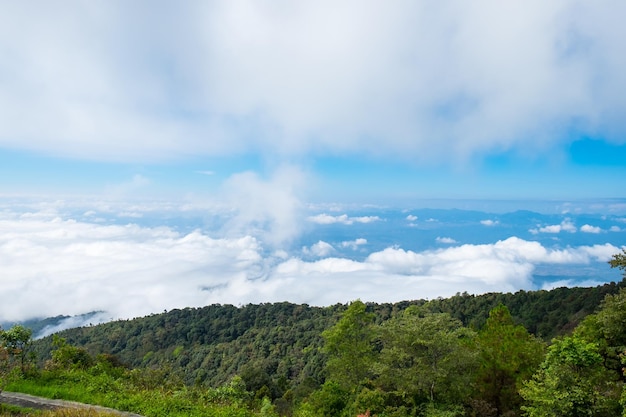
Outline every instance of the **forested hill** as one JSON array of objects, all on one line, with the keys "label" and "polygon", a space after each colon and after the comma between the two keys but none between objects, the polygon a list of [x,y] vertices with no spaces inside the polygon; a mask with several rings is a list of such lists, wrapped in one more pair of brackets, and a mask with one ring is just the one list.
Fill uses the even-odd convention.
[{"label": "forested hill", "polygon": [[[236,373],[253,385],[272,387],[274,396],[290,387],[311,388],[322,382],[325,357],[321,351],[323,331],[335,324],[347,306],[339,304],[325,308],[285,303],[239,306],[213,305],[202,308],[187,308],[130,320],[117,321],[90,327],[71,329],[58,333],[71,344],[85,348],[92,354],[106,353],[114,355],[131,367],[165,367],[189,384],[205,384],[214,386],[225,383]],[[560,288],[549,291],[520,291],[514,294],[491,293],[477,296],[464,294],[445,299],[408,301],[391,304],[367,304],[368,310],[374,313],[377,321],[383,321],[412,305],[421,305],[433,312],[446,312],[459,319],[468,327],[480,329],[486,320],[491,309],[501,303],[508,307],[515,321],[545,340],[570,331],[587,315],[594,312],[607,294],[613,294],[626,285],[626,281],[589,288]],[[34,342],[39,358],[48,358],[52,345],[52,336]]]}]

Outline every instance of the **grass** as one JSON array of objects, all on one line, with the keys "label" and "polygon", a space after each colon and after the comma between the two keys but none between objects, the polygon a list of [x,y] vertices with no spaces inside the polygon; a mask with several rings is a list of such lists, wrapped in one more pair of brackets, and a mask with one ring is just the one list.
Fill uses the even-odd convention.
[{"label": "grass", "polygon": [[[253,417],[258,415],[243,399],[239,386],[228,386],[218,389],[195,389],[182,386],[167,387],[164,383],[146,385],[146,381],[134,374],[128,374],[120,377],[102,373],[95,374],[82,370],[52,372],[44,371],[28,377],[14,378],[7,382],[5,390],[25,393],[48,398],[68,400],[136,413],[148,417],[201,417],[205,416],[226,417]],[[7,414],[11,416],[35,415],[46,417],[59,417],[106,416],[106,414],[93,414],[94,410],[69,410],[65,411],[56,411],[52,414]]]}]

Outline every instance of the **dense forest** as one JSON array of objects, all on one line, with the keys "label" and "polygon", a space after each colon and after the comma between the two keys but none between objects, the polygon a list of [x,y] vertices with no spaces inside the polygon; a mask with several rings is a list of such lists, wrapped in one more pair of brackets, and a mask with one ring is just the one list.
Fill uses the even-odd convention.
[{"label": "dense forest", "polygon": [[[559,288],[548,291],[522,291],[512,294],[493,293],[476,296],[464,293],[445,299],[408,301],[392,304],[354,302],[325,307],[279,303],[241,306],[219,305],[170,311],[145,317],[68,330],[33,342],[30,348],[43,368],[64,349],[72,353],[66,363],[77,365],[104,354],[117,366],[155,371],[164,379],[200,389],[228,386],[236,377],[254,401],[269,400],[279,415],[316,416],[348,416],[367,415],[390,416],[554,416],[613,416],[622,414],[622,354],[626,348],[626,280],[591,288]],[[626,251],[614,256],[610,266],[625,269]]]}]

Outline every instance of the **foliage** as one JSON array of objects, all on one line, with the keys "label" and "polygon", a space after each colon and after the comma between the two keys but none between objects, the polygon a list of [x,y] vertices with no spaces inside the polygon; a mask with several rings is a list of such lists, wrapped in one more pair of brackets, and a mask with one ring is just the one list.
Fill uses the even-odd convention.
[{"label": "foliage", "polygon": [[461,322],[445,313],[424,313],[417,308],[409,308],[402,314],[381,325],[382,348],[377,373],[382,386],[395,392],[399,396],[409,399],[411,405],[416,406],[424,402],[457,401],[467,397],[471,378],[476,365],[476,353],[472,343],[475,334],[470,329],[463,327]]},{"label": "foliage", "polygon": [[360,301],[352,303],[335,326],[323,333],[327,343],[323,349],[328,355],[328,378],[319,390],[315,391],[299,409],[297,413],[330,416],[370,415],[369,413],[400,416],[417,412],[427,415],[456,415],[462,411],[462,403],[469,395],[473,372],[477,365],[473,331],[464,327],[460,321],[445,313],[430,313],[420,307],[412,306],[377,325],[372,324],[374,317]]},{"label": "foliage", "polygon": [[93,359],[84,348],[69,345],[65,339],[58,336],[59,335],[54,335],[52,344],[56,349],[51,354],[52,358],[48,365],[49,368],[76,369],[86,369],[93,365]]},{"label": "foliage", "polygon": [[581,324],[575,331],[576,335],[586,340],[597,344],[605,366],[610,369],[619,377],[623,377],[622,370],[621,357],[626,350],[626,290],[621,290],[618,294],[612,295],[608,295],[602,303],[600,309],[597,313],[587,316]]},{"label": "foliage", "polygon": [[580,338],[572,336],[554,340],[540,369],[530,381],[526,382],[521,390],[521,394],[528,403],[522,407],[529,417],[570,416],[603,416],[610,417],[620,414],[618,400],[619,392],[618,385],[608,370],[603,367],[603,361],[596,345]]},{"label": "foliage", "polygon": [[626,271],[626,249],[622,249],[622,253],[614,254],[609,262],[610,266],[613,268],[617,268],[621,270]]},{"label": "foliage", "polygon": [[[478,372],[476,388],[476,403],[484,408],[487,404],[492,413],[499,415],[514,414],[520,407],[522,399],[517,392],[522,383],[531,377],[543,359],[544,349],[544,343],[535,337],[529,334],[523,326],[515,324],[507,306],[499,305],[490,312],[489,319],[479,333],[477,340],[480,353],[480,368]],[[484,410],[479,414],[485,415]]]},{"label": "foliage", "polygon": [[16,325],[6,331],[0,331],[0,339],[2,346],[11,358],[19,362],[22,373],[25,373],[26,361],[32,341],[32,330],[21,325]]},{"label": "foliage", "polygon": [[323,350],[328,356],[326,367],[330,379],[338,383],[345,389],[358,385],[370,375],[370,371],[374,358],[373,341],[374,335],[373,328],[374,314],[366,311],[366,305],[358,300],[351,303],[338,322],[331,328],[322,333],[325,343]]}]

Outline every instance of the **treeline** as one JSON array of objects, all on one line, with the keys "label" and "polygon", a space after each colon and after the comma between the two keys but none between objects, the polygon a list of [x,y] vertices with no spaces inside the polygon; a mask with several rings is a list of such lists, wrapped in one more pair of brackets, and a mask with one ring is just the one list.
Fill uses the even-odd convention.
[{"label": "treeline", "polygon": [[[220,385],[236,374],[265,372],[278,383],[278,379],[287,379],[289,386],[323,382],[325,357],[320,350],[323,344],[321,333],[333,325],[346,310],[348,305],[339,304],[324,308],[286,303],[274,303],[237,307],[226,305],[213,305],[201,308],[187,308],[130,320],[122,320],[95,326],[71,329],[57,333],[73,345],[83,347],[94,355],[102,353],[112,354],[131,367],[153,367],[166,364],[179,370],[188,384]],[[444,312],[461,321],[464,326],[477,330],[483,326],[491,310],[499,304],[507,306],[516,324],[521,324],[530,332],[548,341],[555,336],[570,332],[585,316],[594,312],[607,294],[613,294],[626,285],[624,281],[591,288],[560,288],[548,291],[520,291],[513,294],[492,293],[478,296],[463,294],[444,299],[408,301],[391,304],[366,303],[367,310],[375,315],[375,322],[383,322],[412,306],[421,306],[433,312]],[[34,346],[40,359],[49,357],[52,346],[52,336],[36,341]]]}]

